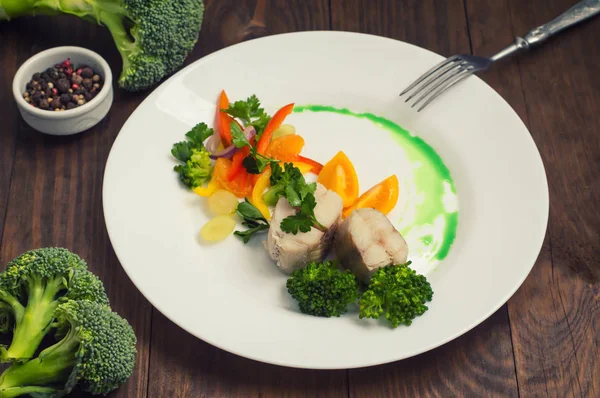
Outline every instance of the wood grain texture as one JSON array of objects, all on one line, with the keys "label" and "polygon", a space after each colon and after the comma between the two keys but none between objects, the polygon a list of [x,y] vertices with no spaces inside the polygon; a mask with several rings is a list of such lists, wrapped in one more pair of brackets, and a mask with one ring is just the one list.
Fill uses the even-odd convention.
[{"label": "wood grain texture", "polygon": [[20,120],[18,115],[18,111],[12,95],[12,80],[18,64],[23,61],[23,50],[17,46],[17,34],[13,31],[7,28],[6,25],[0,24],[0,59],[0,114],[2,118],[2,125],[0,128],[0,241],[2,239],[6,209],[8,205],[8,196],[13,167],[16,135]]},{"label": "wood grain texture", "polygon": [[353,31],[378,35],[402,40],[448,56],[458,53],[469,53],[470,49],[463,1],[429,0],[376,1],[366,0],[331,0],[332,30]]},{"label": "wood grain texture", "polygon": [[[277,398],[290,397],[347,397],[347,371],[317,371],[287,368],[260,363],[236,356],[216,348],[194,337],[176,326],[157,311],[153,316],[152,343],[150,374],[149,397],[259,397],[263,398],[270,397]],[[239,333],[243,333],[242,326]]]},{"label": "wood grain texture", "polygon": [[[502,397],[518,395],[509,326],[506,307],[502,307],[497,313],[473,331],[453,342],[426,354],[384,366],[350,371],[349,376],[351,397],[456,396],[495,396]],[[377,2],[358,0],[332,0],[333,29],[367,32],[403,40],[449,56],[456,53],[471,53],[464,6],[460,1],[383,1]]]},{"label": "wood grain texture", "polygon": [[[131,379],[111,396],[118,397],[146,397],[149,352],[151,307],[129,280],[117,260],[110,246],[104,222],[101,197],[103,173],[110,148],[120,128],[142,96],[124,95],[118,90],[110,114],[101,123],[85,133],[69,137],[53,137],[38,133],[21,122],[18,127],[8,119],[9,127],[17,132],[16,148],[3,237],[0,249],[0,263],[4,264],[15,256],[27,250],[45,246],[63,246],[79,254],[88,261],[90,269],[103,280],[114,310],[129,320],[136,332],[138,344],[137,366]],[[88,47],[104,56],[117,72],[120,67],[119,56],[107,30],[70,17],[48,18],[24,18],[2,26],[3,37],[11,37],[11,47],[20,49],[18,60],[13,56],[0,73],[11,77],[15,72],[17,64],[37,52],[58,45],[76,45]],[[4,96],[12,93],[1,91],[0,103],[8,103]],[[9,115],[15,116],[14,107]],[[86,396],[79,393],[73,396]]]},{"label": "wood grain texture", "polygon": [[[215,348],[183,331],[156,310],[153,314],[150,371],[148,397],[340,397],[347,396],[347,371],[310,371],[272,366],[245,359]],[[203,26],[200,42],[188,62],[192,62],[200,56],[228,45],[269,34],[274,34],[292,31],[329,28],[329,8],[326,0],[296,1],[277,0],[265,1],[213,0],[207,2],[206,22]]]},{"label": "wood grain texture", "polygon": [[[547,395],[559,397],[570,396],[595,397],[600,395],[600,307],[599,303],[600,253],[600,186],[598,178],[600,170],[600,138],[598,131],[600,124],[600,77],[598,70],[600,51],[597,39],[600,34],[600,20],[596,19],[561,34],[537,49],[519,59],[519,63],[531,132],[542,154],[548,177],[551,203],[550,208],[549,237],[541,261],[509,304],[511,322],[519,381],[523,396]],[[510,0],[511,18],[515,34],[522,34],[531,28],[551,19],[573,5],[574,1],[556,0],[545,2],[543,7]]]}]

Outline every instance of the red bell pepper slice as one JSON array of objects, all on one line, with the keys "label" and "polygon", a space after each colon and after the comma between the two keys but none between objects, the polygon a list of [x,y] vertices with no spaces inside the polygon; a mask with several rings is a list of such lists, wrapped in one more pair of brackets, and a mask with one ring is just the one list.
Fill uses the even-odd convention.
[{"label": "red bell pepper slice", "polygon": [[279,128],[287,116],[292,112],[294,106],[294,102],[285,106],[276,112],[270,120],[265,128],[265,129],[259,140],[256,148],[258,153],[264,155],[271,140],[273,134],[276,129]]},{"label": "red bell pepper slice", "polygon": [[249,152],[249,147],[244,147],[237,151],[233,156],[232,160],[232,164],[229,172],[228,179],[229,181],[233,181],[238,175],[242,171],[243,167],[242,163],[244,158],[248,156]]},{"label": "red bell pepper slice", "polygon": [[229,108],[229,100],[224,90],[223,90],[220,95],[217,105],[216,116],[216,120],[219,133],[222,142],[225,147],[231,145],[232,141],[232,137],[230,124],[234,119],[227,114],[221,111]]}]

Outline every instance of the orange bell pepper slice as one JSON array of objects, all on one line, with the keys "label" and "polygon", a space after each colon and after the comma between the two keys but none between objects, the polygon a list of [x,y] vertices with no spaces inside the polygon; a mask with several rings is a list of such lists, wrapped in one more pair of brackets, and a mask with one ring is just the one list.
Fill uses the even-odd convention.
[{"label": "orange bell pepper slice", "polygon": [[276,112],[270,120],[267,125],[257,144],[256,148],[258,153],[264,155],[266,151],[271,140],[273,134],[276,129],[279,128],[287,116],[292,112],[294,106],[294,102],[285,106]]},{"label": "orange bell pepper slice", "polygon": [[396,175],[392,175],[374,186],[360,196],[354,205],[343,210],[343,216],[344,218],[348,217],[354,210],[361,208],[373,208],[380,211],[384,214],[388,214],[396,205],[399,197],[399,183]]},{"label": "orange bell pepper slice", "polygon": [[268,166],[259,176],[255,184],[253,189],[251,198],[251,202],[262,214],[266,220],[271,220],[271,214],[268,207],[263,198],[263,193],[270,185],[271,170]]},{"label": "orange bell pepper slice", "polygon": [[224,90],[220,94],[217,105],[215,122],[222,142],[224,146],[229,146],[232,142],[232,137],[230,125],[234,119],[227,114],[221,111],[229,108],[229,100]]},{"label": "orange bell pepper slice", "polygon": [[354,166],[344,152],[340,151],[328,162],[324,165],[320,173],[317,181],[327,188],[337,193],[342,198],[344,208],[351,206],[355,203],[358,197],[359,186],[358,179]]},{"label": "orange bell pepper slice", "polygon": [[311,170],[309,170],[318,176],[321,172],[324,166],[320,163],[316,161],[306,157],[299,155],[295,158],[294,164],[297,160],[300,163],[306,164],[311,166]]},{"label": "orange bell pepper slice", "polygon": [[212,178],[223,188],[231,192],[239,198],[243,198],[248,196],[251,194],[253,185],[252,183],[252,179],[245,170],[241,171],[231,182],[229,179],[229,175],[232,165],[232,161],[225,158],[220,158],[215,161]]},{"label": "orange bell pepper slice", "polygon": [[301,136],[297,135],[285,135],[272,140],[269,144],[266,150],[265,156],[279,160],[286,161],[291,161],[300,154],[304,146],[305,142]]}]

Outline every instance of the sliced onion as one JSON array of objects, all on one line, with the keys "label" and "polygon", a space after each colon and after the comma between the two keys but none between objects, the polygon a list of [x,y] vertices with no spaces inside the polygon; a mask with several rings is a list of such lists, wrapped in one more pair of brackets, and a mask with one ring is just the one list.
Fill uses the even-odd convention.
[{"label": "sliced onion", "polygon": [[[218,151],[211,151],[207,146],[207,148],[211,153],[210,157],[213,159],[221,158],[222,157],[226,158],[230,158],[237,152],[239,148],[232,144],[222,150]],[[244,136],[249,140],[250,140],[256,135],[256,131],[253,125],[245,128],[243,132]],[[212,139],[214,135],[209,138],[209,140]]]},{"label": "sliced onion", "polygon": [[206,149],[211,153],[213,153],[217,151],[219,146],[221,142],[219,134],[215,129],[213,133],[209,138],[208,138],[205,144]]},{"label": "sliced onion", "polygon": [[211,153],[210,157],[211,159],[224,158],[231,158],[238,149],[234,144],[232,144],[227,147],[219,151],[213,152]]}]

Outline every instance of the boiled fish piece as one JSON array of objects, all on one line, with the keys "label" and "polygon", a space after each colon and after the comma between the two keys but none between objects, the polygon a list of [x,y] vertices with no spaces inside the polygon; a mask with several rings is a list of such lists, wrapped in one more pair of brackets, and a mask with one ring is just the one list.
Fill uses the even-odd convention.
[{"label": "boiled fish piece", "polygon": [[386,215],[377,210],[369,208],[362,208],[354,211],[343,221],[337,230],[334,243],[336,255],[342,266],[350,270],[360,281],[367,283],[374,272],[379,268],[392,264],[405,264],[408,256],[408,247],[405,240],[392,224]]},{"label": "boiled fish piece", "polygon": [[296,214],[295,210],[284,197],[280,198],[275,207],[272,217],[269,231],[265,246],[270,256],[284,273],[291,274],[294,270],[302,268],[311,261],[321,261],[326,257],[332,245],[332,241],[340,221],[343,208],[342,198],[335,192],[327,189],[318,182],[315,194],[316,205],[314,211],[316,219],[325,227],[325,232],[312,228],[308,233],[298,232],[296,235],[282,231],[280,225],[281,221],[288,216]]}]

